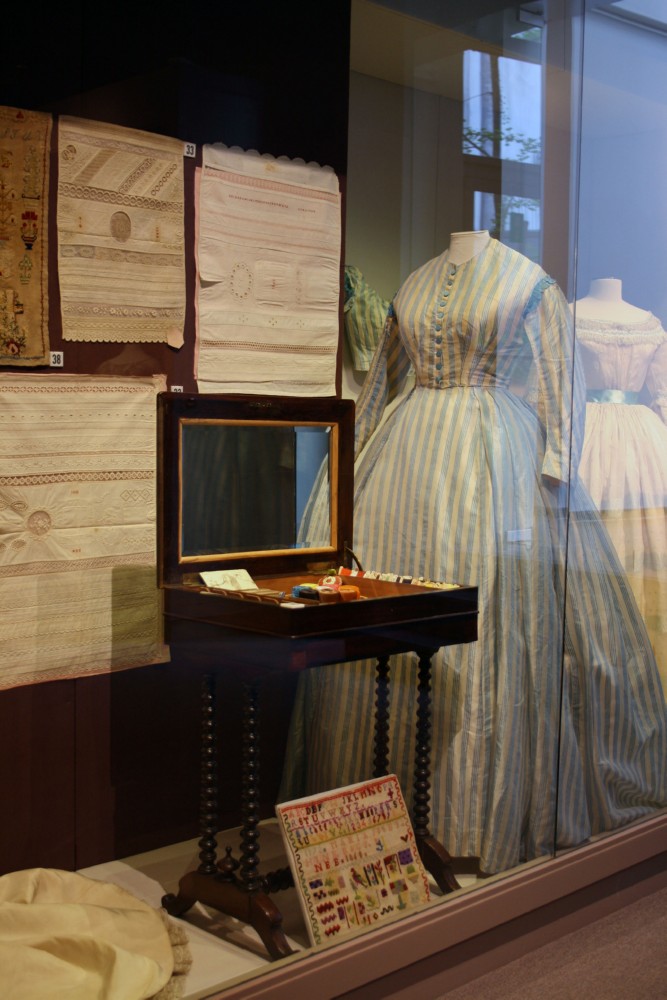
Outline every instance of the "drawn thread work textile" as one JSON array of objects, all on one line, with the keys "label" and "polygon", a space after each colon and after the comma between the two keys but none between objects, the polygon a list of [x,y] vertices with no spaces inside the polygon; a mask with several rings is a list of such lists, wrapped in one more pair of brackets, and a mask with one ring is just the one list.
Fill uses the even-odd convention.
[{"label": "drawn thread work textile", "polygon": [[667,696],[667,334],[656,317],[649,314],[638,323],[614,323],[576,316],[577,348],[581,355],[589,397],[598,397],[587,403],[585,436],[579,473],[611,536],[644,619],[656,656],[664,689]]},{"label": "drawn thread work textile", "polygon": [[49,159],[52,124],[51,116],[43,113],[0,106],[0,364],[24,367],[48,363],[49,342],[48,321],[48,227]]},{"label": "drawn thread work textile", "polygon": [[[409,276],[396,296],[358,405],[353,548],[364,565],[398,573],[479,586],[478,641],[442,649],[433,658],[431,796],[432,830],[452,855],[479,858],[482,871],[497,872],[621,826],[667,805],[667,714],[659,676],[646,631],[608,534],[575,475],[583,437],[584,376],[573,362],[573,323],[563,294],[536,264],[493,239],[477,257],[456,266],[443,254]],[[364,662],[321,668],[300,677],[281,796],[293,798],[367,779],[373,769],[373,733],[367,722],[374,702],[375,664]],[[392,657],[390,766],[410,800],[415,742],[416,657]],[[532,357],[537,387],[536,409],[512,389],[514,373]],[[380,424],[386,406],[399,392],[412,364],[417,383]],[[566,520],[568,481],[574,513]]]},{"label": "drawn thread work textile", "polygon": [[166,342],[173,347],[183,346],[185,309],[183,144],[175,139],[103,123],[61,117],[58,130],[58,260],[64,340],[100,342]]},{"label": "drawn thread work textile", "polygon": [[335,394],[336,355],[338,346],[341,226],[340,196],[337,177],[331,169],[283,158],[276,159],[218,145],[204,145],[198,192],[198,338],[196,375],[200,391],[320,396]]},{"label": "drawn thread work textile", "polygon": [[0,687],[96,673],[166,660],[162,639],[161,605],[156,584],[156,393],[166,387],[163,377],[107,378],[60,374],[56,375],[0,374],[0,607],[0,645],[3,650]]}]

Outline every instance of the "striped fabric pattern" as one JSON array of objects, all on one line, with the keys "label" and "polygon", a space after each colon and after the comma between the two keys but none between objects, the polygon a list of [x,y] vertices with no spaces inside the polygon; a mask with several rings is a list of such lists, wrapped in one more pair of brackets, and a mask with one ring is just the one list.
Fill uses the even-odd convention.
[{"label": "striped fabric pattern", "polygon": [[[455,267],[443,254],[411,275],[397,294],[358,406],[355,495],[355,550],[366,567],[479,586],[479,641],[442,649],[434,660],[432,695],[431,829],[453,855],[479,857],[482,871],[497,872],[624,824],[667,804],[667,737],[665,703],[646,632],[608,536],[570,467],[575,470],[584,430],[585,394],[579,370],[574,366],[571,318],[562,293],[537,265],[493,239],[476,258]],[[311,671],[302,678],[294,714],[282,795],[293,797],[350,783],[372,775],[374,665],[367,661]],[[392,731],[390,765],[410,800],[415,739],[416,657],[409,655],[392,660]],[[537,389],[534,409],[513,381],[531,355]],[[416,373],[416,388],[380,423],[386,405],[398,391],[411,363]],[[570,492],[575,516],[566,517]]]},{"label": "striped fabric pattern", "polygon": [[368,371],[372,362],[377,344],[383,330],[390,305],[389,301],[383,298],[370,286],[359,269],[352,265],[346,265],[344,274],[345,292],[344,319],[344,328],[346,339],[354,369],[358,371]]}]

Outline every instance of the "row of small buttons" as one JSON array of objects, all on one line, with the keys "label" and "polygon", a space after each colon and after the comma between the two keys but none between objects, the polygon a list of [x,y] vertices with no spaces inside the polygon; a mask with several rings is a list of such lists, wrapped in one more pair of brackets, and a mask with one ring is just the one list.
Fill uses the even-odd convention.
[{"label": "row of small buttons", "polygon": [[[434,339],[437,346],[435,353],[436,362],[435,365],[435,370],[439,372],[443,369],[442,356],[442,336],[441,334],[444,311],[456,271],[455,267],[450,265],[447,274],[448,279],[442,294],[442,299],[438,307],[436,318],[437,322],[435,328],[437,333]],[[435,379],[437,385],[443,385],[443,378],[440,376]]]}]

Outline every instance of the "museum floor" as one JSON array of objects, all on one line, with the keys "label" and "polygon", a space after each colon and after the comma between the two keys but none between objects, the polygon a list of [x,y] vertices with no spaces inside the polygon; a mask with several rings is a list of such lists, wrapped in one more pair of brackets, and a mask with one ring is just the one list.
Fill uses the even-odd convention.
[{"label": "museum floor", "polygon": [[544,1000],[547,996],[551,1000],[658,1000],[667,996],[667,886],[629,904],[575,932],[571,933],[463,986],[448,992],[445,1000]]}]

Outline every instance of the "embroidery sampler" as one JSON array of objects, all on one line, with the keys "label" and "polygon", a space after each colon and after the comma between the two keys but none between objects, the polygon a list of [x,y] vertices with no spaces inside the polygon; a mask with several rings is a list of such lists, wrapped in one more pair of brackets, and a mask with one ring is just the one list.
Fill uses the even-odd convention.
[{"label": "embroidery sampler", "polygon": [[161,638],[161,605],[156,582],[156,393],[166,387],[162,376],[125,378],[0,373],[0,605],[4,611],[0,618],[0,688],[137,666],[167,659]]},{"label": "embroidery sampler", "polygon": [[178,140],[107,124],[62,117],[58,127],[58,259],[64,340],[103,342],[166,342],[173,347],[182,347],[185,312],[183,146]]},{"label": "embroidery sampler", "polygon": [[339,324],[341,213],[338,179],[331,169],[283,158],[276,159],[218,145],[204,147],[198,190],[198,335],[196,375],[200,391],[303,395],[334,395]]},{"label": "embroidery sampler", "polygon": [[316,796],[279,804],[276,809],[310,938],[312,944],[332,944],[344,938],[395,919],[428,902],[430,897],[428,879],[420,858],[406,806],[396,776],[389,775]]},{"label": "embroidery sampler", "polygon": [[49,157],[52,122],[49,114],[4,107],[0,107],[0,364],[16,366],[35,366],[48,363],[49,344],[48,329],[48,223]]}]

